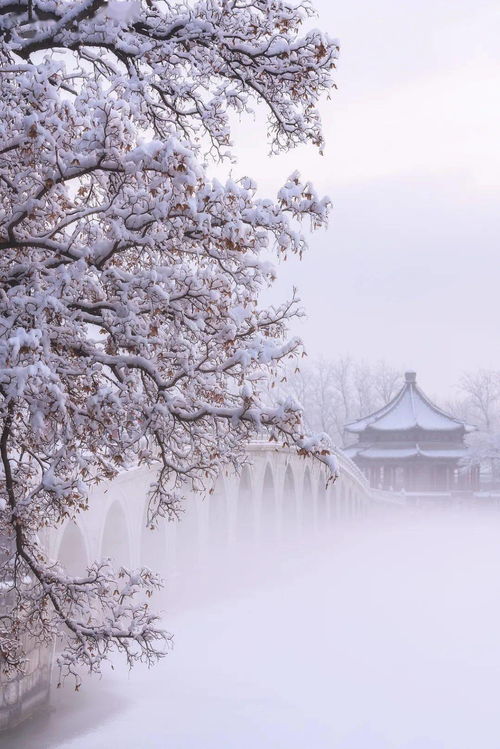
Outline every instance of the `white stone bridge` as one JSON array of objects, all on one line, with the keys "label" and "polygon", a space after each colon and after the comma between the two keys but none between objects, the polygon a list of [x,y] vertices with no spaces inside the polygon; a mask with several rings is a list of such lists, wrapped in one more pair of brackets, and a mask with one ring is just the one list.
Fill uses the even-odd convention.
[{"label": "white stone bridge", "polygon": [[327,473],[323,465],[313,459],[301,457],[292,449],[275,447],[266,442],[254,442],[248,448],[250,462],[242,467],[240,473],[230,472],[219,477],[213,493],[205,497],[193,494],[188,500],[180,522],[162,522],[153,530],[147,527],[147,497],[149,485],[154,478],[154,468],[140,468],[125,472],[111,482],[101,483],[91,493],[89,510],[79,516],[77,522],[69,521],[50,538],[49,555],[58,560],[72,573],[80,574],[91,560],[109,557],[118,565],[135,567],[143,565],[165,572],[171,577],[187,563],[200,562],[215,550],[229,550],[239,543],[255,543],[297,539],[311,532],[320,532],[340,519],[360,517],[374,500],[366,478],[348,458],[338,454],[340,478],[327,486]]}]

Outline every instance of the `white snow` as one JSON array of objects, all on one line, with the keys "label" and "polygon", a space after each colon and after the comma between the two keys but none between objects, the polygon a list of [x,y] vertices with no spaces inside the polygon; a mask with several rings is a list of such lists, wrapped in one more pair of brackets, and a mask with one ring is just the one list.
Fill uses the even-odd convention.
[{"label": "white snow", "polygon": [[416,427],[431,431],[456,431],[462,426],[460,422],[443,412],[426,398],[422,392],[415,384],[407,382],[395,399],[378,411],[347,426],[348,431],[355,433],[360,433],[368,427],[373,430],[380,431],[400,431],[412,429]]},{"label": "white snow", "polygon": [[2,747],[13,749],[217,749],[499,749],[498,694],[500,683],[500,544],[500,516],[432,515],[417,519],[399,514],[375,528],[339,529],[320,546],[277,559],[257,553],[248,567],[232,564],[233,581],[240,580],[231,595],[213,589],[211,602],[197,595],[167,620],[176,634],[176,647],[167,660],[151,671],[121,669],[74,694],[70,687],[56,694],[55,711],[44,720],[35,721]]},{"label": "white snow", "polygon": [[104,13],[105,13],[106,17],[115,21],[120,25],[127,25],[137,20],[141,13],[141,3],[137,0],[110,0],[106,5]]}]

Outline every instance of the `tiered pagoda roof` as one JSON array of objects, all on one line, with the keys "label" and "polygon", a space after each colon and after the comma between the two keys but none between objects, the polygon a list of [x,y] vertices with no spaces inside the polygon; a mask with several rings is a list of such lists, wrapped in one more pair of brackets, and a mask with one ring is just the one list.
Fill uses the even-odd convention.
[{"label": "tiered pagoda roof", "polygon": [[463,440],[466,433],[474,430],[475,428],[451,416],[432,403],[417,385],[415,372],[405,372],[405,385],[394,399],[377,411],[345,426],[348,432],[359,435],[359,440],[357,444],[345,448],[345,453],[352,458],[378,461],[383,460],[406,460],[418,457],[445,460],[450,459],[456,461],[465,455],[466,449]]}]

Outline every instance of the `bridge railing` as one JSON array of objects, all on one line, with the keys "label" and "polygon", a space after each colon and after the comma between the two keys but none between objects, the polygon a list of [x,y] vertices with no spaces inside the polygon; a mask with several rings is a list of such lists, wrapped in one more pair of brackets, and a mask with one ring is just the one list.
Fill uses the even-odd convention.
[{"label": "bridge railing", "polygon": [[[361,488],[367,492],[371,492],[368,480],[363,473],[355,464],[340,448],[333,448],[333,452],[337,460],[341,476],[346,473],[359,484]],[[261,450],[268,450],[288,453],[291,455],[297,455],[296,447],[290,446],[275,445],[277,443],[271,443],[263,434],[262,438],[252,440],[248,445],[247,450],[251,452],[256,449]],[[314,460],[305,456],[301,459],[308,460]]]}]

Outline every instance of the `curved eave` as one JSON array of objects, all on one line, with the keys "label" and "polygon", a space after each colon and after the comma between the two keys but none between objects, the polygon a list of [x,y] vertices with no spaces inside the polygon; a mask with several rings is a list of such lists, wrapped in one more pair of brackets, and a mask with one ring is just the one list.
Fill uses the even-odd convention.
[{"label": "curved eave", "polygon": [[381,449],[378,447],[367,447],[359,449],[356,445],[344,450],[345,454],[353,460],[382,461],[404,461],[413,459],[446,460],[455,461],[464,457],[468,453],[466,448],[439,449],[433,450],[418,447],[406,448]]},{"label": "curved eave", "polygon": [[455,423],[448,426],[444,426],[437,428],[430,428],[415,421],[407,425],[396,427],[392,425],[386,426],[378,424],[375,422],[360,424],[354,422],[344,427],[349,433],[360,434],[371,431],[378,432],[396,432],[407,433],[417,429],[427,432],[431,431],[452,433],[459,432],[469,433],[477,430],[477,427],[456,421]]},{"label": "curved eave", "polygon": [[465,423],[448,414],[431,402],[414,381],[406,383],[397,395],[387,404],[377,411],[361,419],[350,423],[345,426],[346,431],[355,434],[372,431],[377,432],[401,432],[406,433],[416,429],[426,432],[468,433],[475,430],[474,426]]},{"label": "curved eave", "polygon": [[[418,422],[414,422],[411,424],[403,427],[395,428],[390,426],[386,427],[382,425],[372,424],[368,425],[361,433],[364,432],[369,434],[371,431],[378,432],[409,433],[416,430],[420,430],[422,432],[445,432],[450,434],[459,433],[465,433],[467,430],[466,425],[459,423],[445,427],[432,429],[422,425]],[[476,428],[472,428],[473,431]]]}]

